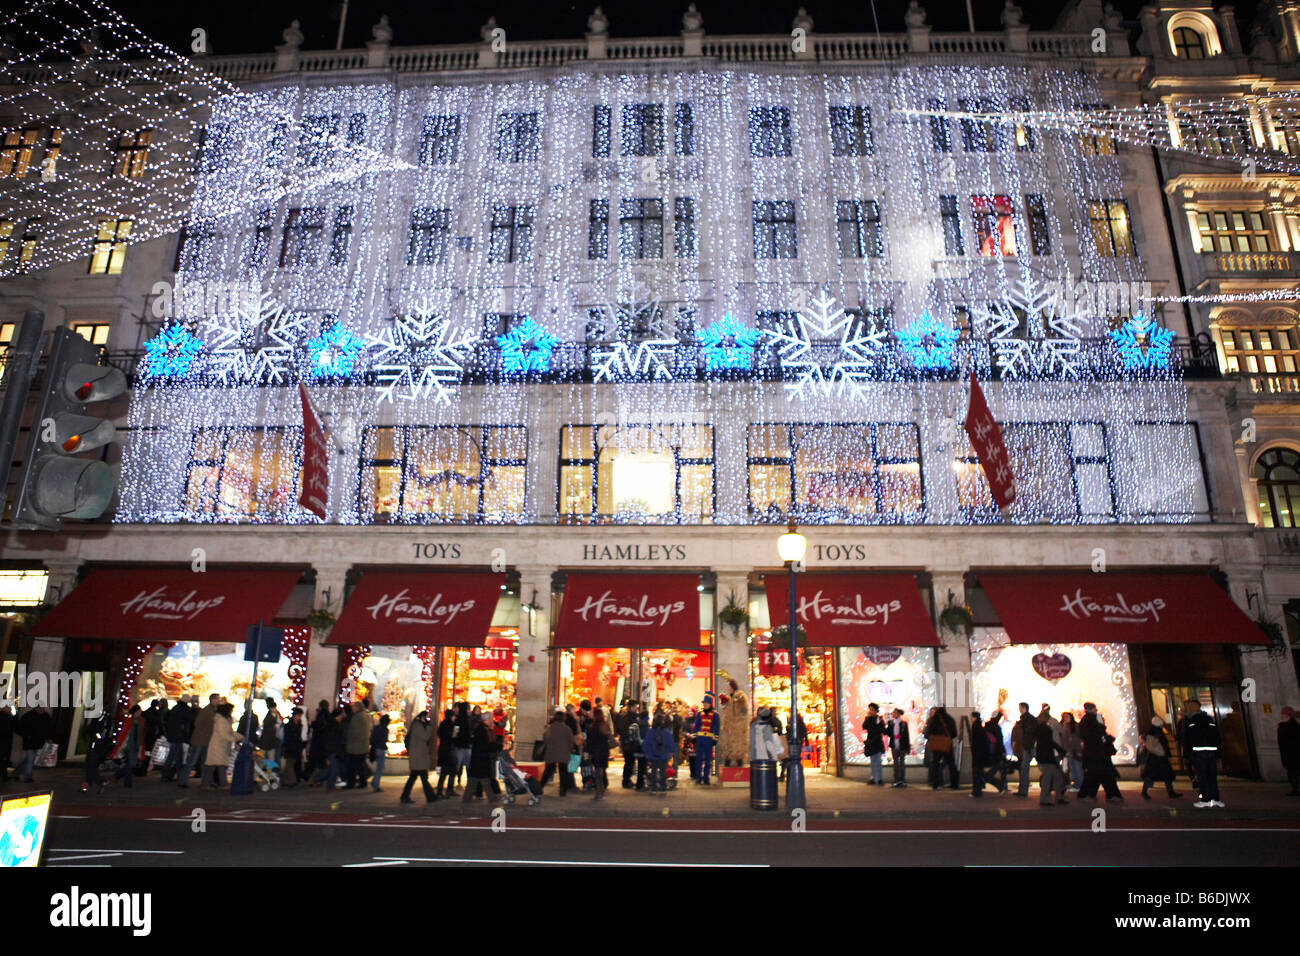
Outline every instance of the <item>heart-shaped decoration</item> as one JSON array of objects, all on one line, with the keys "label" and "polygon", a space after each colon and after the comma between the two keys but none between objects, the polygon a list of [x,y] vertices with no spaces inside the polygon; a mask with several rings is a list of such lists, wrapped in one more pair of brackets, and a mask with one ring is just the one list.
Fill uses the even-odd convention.
[{"label": "heart-shaped decoration", "polygon": [[1043,678],[1054,684],[1069,674],[1073,665],[1068,656],[1058,653],[1051,655],[1040,653],[1034,656],[1031,661],[1033,669]]},{"label": "heart-shaped decoration", "polygon": [[899,659],[902,654],[902,648],[889,646],[862,647],[862,653],[869,661],[882,666],[890,664]]}]

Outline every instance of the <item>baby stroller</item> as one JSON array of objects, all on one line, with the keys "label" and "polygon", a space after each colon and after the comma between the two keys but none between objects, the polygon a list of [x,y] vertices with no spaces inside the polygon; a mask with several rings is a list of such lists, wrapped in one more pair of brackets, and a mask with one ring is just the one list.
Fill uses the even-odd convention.
[{"label": "baby stroller", "polygon": [[517,796],[525,793],[529,795],[528,805],[533,806],[540,802],[542,791],[540,783],[520,770],[512,756],[503,752],[499,758],[500,773],[505,785],[505,803],[513,804]]},{"label": "baby stroller", "polygon": [[277,761],[266,758],[261,750],[255,748],[253,752],[254,785],[259,786],[262,791],[278,790],[280,786],[280,780],[279,765]]}]

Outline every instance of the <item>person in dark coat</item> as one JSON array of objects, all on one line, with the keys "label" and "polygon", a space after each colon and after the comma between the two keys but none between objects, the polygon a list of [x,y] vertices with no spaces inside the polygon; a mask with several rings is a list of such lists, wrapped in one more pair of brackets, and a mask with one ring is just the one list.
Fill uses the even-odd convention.
[{"label": "person in dark coat", "polygon": [[910,729],[903,710],[895,707],[886,726],[887,739],[893,765],[894,788],[906,788],[906,767],[905,760],[911,749],[910,738]]},{"label": "person in dark coat", "polygon": [[[1277,734],[1278,748],[1291,787],[1288,796],[1300,796],[1300,722],[1297,722],[1294,709],[1286,705],[1280,711],[1282,719],[1279,723]],[[3,731],[0,729],[0,742],[3,742]],[[0,751],[0,761],[4,752]]]},{"label": "person in dark coat", "polygon": [[540,782],[544,788],[557,769],[559,773],[559,794],[564,797],[569,790],[575,788],[575,781],[569,769],[569,760],[575,745],[574,735],[568,726],[563,710],[556,710],[543,736],[545,767]]},{"label": "person in dark coat", "polygon": [[461,802],[467,803],[472,802],[481,792],[490,805],[492,798],[489,781],[495,777],[496,763],[495,736],[481,714],[472,722],[471,737],[471,753],[467,769],[467,779]]},{"label": "person in dark coat", "polygon": [[381,791],[380,783],[386,761],[389,729],[391,719],[389,715],[383,713],[372,728],[370,736],[370,751],[369,755],[375,764],[372,781],[372,790],[377,793]]},{"label": "person in dark coat", "polygon": [[129,709],[127,720],[127,735],[119,751],[122,762],[116,774],[117,779],[124,781],[124,786],[129,789],[133,787],[134,768],[141,762],[141,753],[147,731],[147,722],[138,703]]},{"label": "person in dark coat", "polygon": [[1202,710],[1199,701],[1194,699],[1185,701],[1184,744],[1191,755],[1200,797],[1192,806],[1203,809],[1226,806],[1221,800],[1217,781],[1218,773],[1218,754],[1220,743],[1219,730],[1211,714]]},{"label": "person in dark coat", "polygon": [[15,719],[11,709],[7,704],[0,708],[0,784],[7,783],[9,776],[10,757],[12,749]]},{"label": "person in dark coat", "polygon": [[597,707],[593,712],[593,716],[584,738],[584,748],[593,767],[594,799],[602,799],[608,787],[607,770],[612,746],[612,732],[601,708]]},{"label": "person in dark coat", "polygon": [[[345,725],[351,714],[350,706],[345,705],[331,712],[319,736],[324,765],[312,780],[313,785],[324,783],[326,789],[332,791],[345,778],[346,742]],[[314,737],[313,746],[318,741]]]},{"label": "person in dark coat", "polygon": [[1066,754],[1066,750],[1057,741],[1052,728],[1048,711],[1043,711],[1035,721],[1034,749],[1033,756],[1037,761],[1040,771],[1040,806],[1049,806],[1066,803],[1065,796],[1067,781],[1065,774],[1061,771],[1060,760]]},{"label": "person in dark coat", "polygon": [[100,716],[91,721],[87,728],[88,750],[86,758],[84,782],[81,787],[81,792],[88,792],[93,785],[102,793],[106,783],[98,770],[110,752],[112,743],[112,722],[108,713],[101,713]]},{"label": "person in dark coat", "polygon": [[1000,710],[995,710],[985,722],[984,727],[986,733],[991,739],[988,756],[988,764],[989,774],[986,778],[992,783],[996,777],[995,785],[1000,792],[1007,793],[1007,765],[1005,745],[1002,728],[1002,722],[1003,716]]},{"label": "person in dark coat", "polygon": [[1144,799],[1150,799],[1149,790],[1154,784],[1163,782],[1170,799],[1182,796],[1174,790],[1173,784],[1175,776],[1170,759],[1170,743],[1164,731],[1164,720],[1158,716],[1153,716],[1150,725],[1140,743],[1146,755],[1141,772],[1143,784],[1141,794]]},{"label": "person in dark coat", "polygon": [[1035,755],[1037,735],[1037,721],[1031,713],[1028,703],[1022,701],[1019,705],[1019,716],[1013,729],[1011,743],[1018,762],[1019,781],[1016,796],[1027,799],[1030,786],[1030,765]]},{"label": "person in dark coat", "polygon": [[303,755],[305,747],[303,715],[303,708],[295,707],[288,722],[284,726],[284,734],[281,750],[281,762],[282,786],[293,787],[304,776]]},{"label": "person in dark coat", "polygon": [[924,731],[928,743],[936,737],[947,737],[949,741],[948,749],[945,753],[930,746],[931,756],[930,780],[932,789],[939,789],[942,785],[944,767],[948,767],[951,789],[958,789],[958,774],[953,749],[956,739],[956,724],[945,708],[939,707],[927,722]]},{"label": "person in dark coat", "polygon": [[167,783],[180,777],[184,766],[184,751],[193,727],[194,711],[183,697],[168,711],[165,723],[165,735],[169,746],[168,753],[162,772],[162,780]]},{"label": "person in dark coat", "polygon": [[[972,782],[971,797],[981,798],[985,780],[985,769],[988,763],[989,746],[988,737],[978,712],[972,712],[970,728],[970,759]],[[932,780],[935,775],[932,764]],[[932,789],[939,788],[932,783]]]},{"label": "person in dark coat", "polygon": [[163,699],[155,698],[144,713],[144,733],[143,744],[145,753],[150,755],[157,740],[165,735],[166,721],[169,712],[167,701]]},{"label": "person in dark coat", "polygon": [[886,734],[885,721],[880,717],[878,704],[871,702],[868,706],[868,714],[863,723],[865,734],[863,739],[864,755],[870,759],[870,776],[867,784],[883,786],[882,760],[885,747],[884,741]]},{"label": "person in dark coat", "polygon": [[1085,707],[1085,714],[1080,723],[1080,730],[1083,746],[1084,781],[1079,790],[1078,799],[1095,799],[1099,786],[1104,787],[1107,800],[1123,800],[1117,785],[1117,773],[1111,760],[1115,750],[1113,737],[1107,733],[1098,715],[1094,704],[1088,703]]},{"label": "person in dark coat", "polygon": [[52,737],[54,731],[53,718],[44,707],[38,706],[30,709],[17,718],[14,727],[14,732],[21,737],[24,754],[23,762],[16,771],[22,782],[33,782],[33,773],[38,753]]},{"label": "person in dark coat", "polygon": [[310,734],[307,764],[304,769],[306,777],[313,778],[318,770],[329,761],[325,750],[325,746],[330,718],[330,708],[327,701],[321,700],[310,725]]},{"label": "person in dark coat", "polygon": [[457,729],[454,710],[446,708],[442,719],[437,728],[437,763],[439,774],[436,792],[438,797],[453,797],[457,794],[453,787],[457,780],[459,763],[455,743]]},{"label": "person in dark coat", "polygon": [[454,741],[457,757],[457,769],[454,783],[459,786],[462,771],[466,769],[471,756],[472,746],[472,727],[470,710],[467,702],[461,701],[455,704],[456,714],[455,720],[456,730]]}]

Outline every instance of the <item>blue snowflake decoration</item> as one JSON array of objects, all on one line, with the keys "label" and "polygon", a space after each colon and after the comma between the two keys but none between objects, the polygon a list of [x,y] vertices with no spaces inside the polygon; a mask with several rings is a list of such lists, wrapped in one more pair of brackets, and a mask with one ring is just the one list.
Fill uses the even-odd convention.
[{"label": "blue snowflake decoration", "polygon": [[898,345],[903,354],[909,357],[915,369],[947,369],[953,366],[953,350],[960,333],[932,316],[926,309],[917,321],[905,328],[896,331]]},{"label": "blue snowflake decoration", "polygon": [[355,364],[365,349],[364,342],[340,323],[335,321],[306,343],[309,360],[309,377],[314,378],[351,378]]},{"label": "blue snowflake decoration", "polygon": [[181,324],[171,324],[162,329],[158,334],[145,343],[145,357],[142,371],[143,377],[166,378],[183,378],[189,376],[200,356],[204,343]]},{"label": "blue snowflake decoration", "polygon": [[528,372],[549,372],[552,353],[558,341],[530,317],[526,318],[505,334],[495,338],[501,350],[501,358],[504,371],[509,374],[520,374]]},{"label": "blue snowflake decoration", "polygon": [[742,325],[731,313],[726,313],[724,317],[709,327],[698,332],[697,339],[705,357],[707,370],[714,371],[733,369],[745,370],[751,368],[755,347],[760,338],[760,332]]},{"label": "blue snowflake decoration", "polygon": [[1152,320],[1139,315],[1128,319],[1121,328],[1108,332],[1109,336],[1115,344],[1120,354],[1124,370],[1128,371],[1163,368],[1169,365],[1172,354],[1172,346],[1175,334],[1172,330],[1158,327]]}]

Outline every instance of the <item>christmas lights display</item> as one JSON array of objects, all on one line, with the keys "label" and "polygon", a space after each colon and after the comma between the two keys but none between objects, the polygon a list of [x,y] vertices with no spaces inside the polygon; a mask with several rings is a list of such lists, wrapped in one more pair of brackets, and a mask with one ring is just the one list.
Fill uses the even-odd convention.
[{"label": "christmas lights display", "polygon": [[459,385],[463,375],[465,356],[476,343],[465,333],[450,333],[446,319],[423,309],[416,309],[411,316],[398,316],[390,328],[382,329],[378,335],[368,337],[369,344],[375,348],[373,363],[379,388],[378,395],[381,402],[393,402],[395,395],[413,401],[431,398],[440,403],[449,402],[452,394],[450,386]]},{"label": "christmas lights display", "polygon": [[910,360],[913,367],[919,369],[946,369],[953,365],[953,349],[959,337],[957,330],[937,320],[928,310],[923,312],[920,318],[909,326],[899,329],[896,334],[899,348]]},{"label": "christmas lights display", "polygon": [[[880,357],[887,331],[878,327],[860,331],[858,322],[824,293],[812,300],[809,308],[797,310],[791,327],[766,330],[765,335],[776,347],[787,375],[787,390],[802,399],[808,390],[823,397],[847,393],[856,400],[864,395],[863,386],[871,380],[873,363]],[[817,345],[828,340],[833,342],[833,352],[829,360],[818,352]]]},{"label": "christmas lights display", "polygon": [[706,370],[717,371],[729,369],[746,370],[752,367],[756,346],[761,338],[757,330],[745,327],[730,312],[716,322],[698,333],[697,340],[704,355]]},{"label": "christmas lights display", "polygon": [[1169,363],[1174,335],[1172,330],[1160,328],[1151,320],[1141,316],[1135,316],[1124,323],[1123,327],[1108,333],[1118,348],[1125,369],[1151,369],[1164,367]]},{"label": "christmas lights display", "polygon": [[316,378],[346,378],[351,376],[358,359],[365,350],[365,344],[356,336],[336,321],[308,341],[306,346],[309,359],[309,374]]},{"label": "christmas lights display", "polygon": [[1037,282],[1028,274],[1010,289],[1005,299],[976,310],[977,328],[991,344],[995,361],[1003,377],[1021,377],[1059,372],[1066,377],[1078,376],[1082,329],[1079,318],[1061,316],[1058,288],[1046,283]]},{"label": "christmas lights display", "polygon": [[503,370],[508,374],[535,372],[545,373],[550,370],[551,357],[558,341],[529,316],[508,332],[496,338],[496,344],[500,347]]},{"label": "christmas lights display", "polygon": [[172,324],[165,327],[156,335],[145,343],[145,356],[138,374],[144,378],[185,378],[191,373],[199,359],[203,349],[203,341],[180,324]]}]

